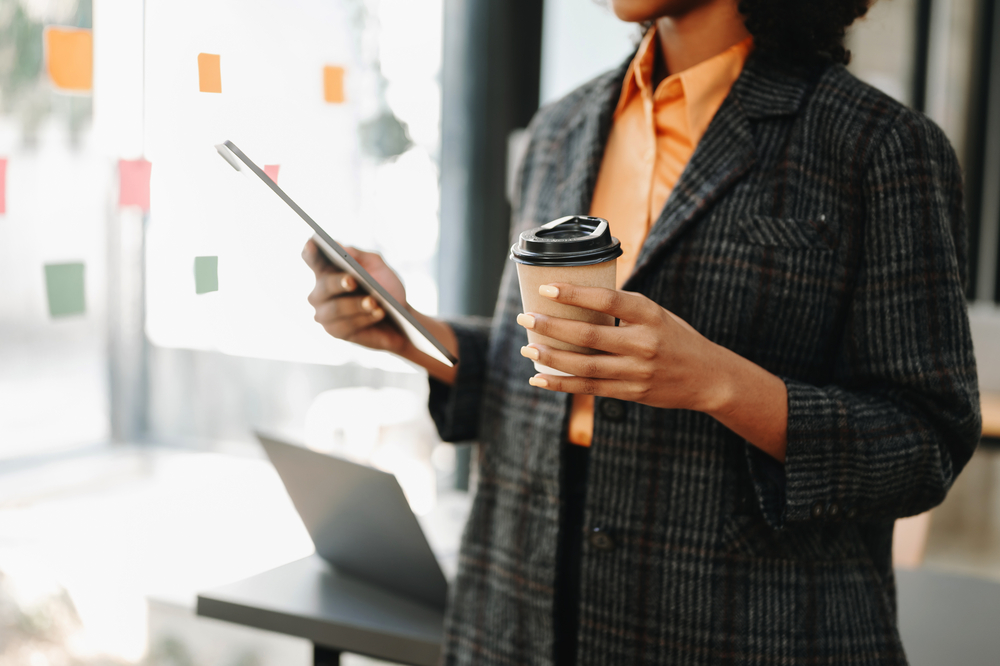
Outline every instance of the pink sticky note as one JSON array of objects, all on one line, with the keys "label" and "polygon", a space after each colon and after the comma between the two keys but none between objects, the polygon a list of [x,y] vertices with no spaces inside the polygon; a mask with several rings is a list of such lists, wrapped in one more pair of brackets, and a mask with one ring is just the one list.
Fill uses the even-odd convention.
[{"label": "pink sticky note", "polygon": [[5,214],[6,212],[6,176],[7,158],[0,158],[0,215]]},{"label": "pink sticky note", "polygon": [[137,160],[119,160],[120,185],[119,206],[138,206],[144,211],[148,211],[150,207],[150,185],[151,163],[143,159]]},{"label": "pink sticky note", "polygon": [[277,183],[280,165],[265,165],[263,168],[264,172],[273,182]]}]

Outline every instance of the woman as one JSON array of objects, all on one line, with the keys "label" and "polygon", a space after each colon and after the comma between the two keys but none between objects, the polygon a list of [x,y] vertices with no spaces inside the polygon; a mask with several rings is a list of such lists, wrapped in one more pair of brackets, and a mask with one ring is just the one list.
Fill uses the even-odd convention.
[{"label": "woman", "polygon": [[[493,321],[443,322],[415,313],[460,359],[456,369],[446,368],[413,349],[370,298],[355,295],[351,278],[333,271],[308,244],[303,254],[318,276],[310,301],[329,334],[414,360],[432,376],[430,408],[444,440],[481,442],[480,480],[452,593],[445,638],[446,663],[717,664],[905,664],[897,628],[891,553],[893,521],[938,505],[975,448],[980,432],[976,375],[963,293],[966,247],[960,171],[946,138],[931,122],[858,81],[845,71],[844,29],[868,8],[865,0],[613,0],[619,18],[650,25],[631,61],[537,112],[514,203],[515,234],[565,215],[587,213],[607,218],[623,245],[616,291],[548,284],[539,291],[547,297],[614,315],[622,327],[601,327],[522,312],[515,272],[508,266]],[[586,357],[526,343],[524,328],[607,353]],[[404,288],[377,255],[354,254],[402,302]],[[530,358],[576,376],[533,375]]]}]

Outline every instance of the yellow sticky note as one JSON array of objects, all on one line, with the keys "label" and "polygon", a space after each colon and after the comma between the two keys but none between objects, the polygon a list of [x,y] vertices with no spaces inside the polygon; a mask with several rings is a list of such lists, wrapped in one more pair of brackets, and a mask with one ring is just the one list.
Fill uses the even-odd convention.
[{"label": "yellow sticky note", "polygon": [[324,98],[327,103],[344,103],[344,91],[343,87],[344,77],[344,68],[337,66],[325,66],[323,74],[324,82]]},{"label": "yellow sticky note", "polygon": [[221,78],[220,55],[216,54],[198,53],[199,85],[200,92],[222,93]]},{"label": "yellow sticky note", "polygon": [[93,67],[93,46],[91,30],[74,28],[50,26],[45,29],[44,40],[47,67],[50,79],[56,88],[69,91],[92,91]]}]

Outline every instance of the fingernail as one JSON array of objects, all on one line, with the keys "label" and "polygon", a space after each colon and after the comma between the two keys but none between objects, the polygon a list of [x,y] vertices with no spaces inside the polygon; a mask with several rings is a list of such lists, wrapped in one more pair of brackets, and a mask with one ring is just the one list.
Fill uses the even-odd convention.
[{"label": "fingernail", "polygon": [[381,309],[377,309],[373,312],[372,313],[372,317],[377,320],[379,320],[384,317],[385,312]]},{"label": "fingernail", "polygon": [[535,325],[535,317],[531,315],[522,313],[518,315],[516,320],[518,324],[522,326],[527,329],[533,329]]},{"label": "fingernail", "polygon": [[528,346],[522,346],[520,350],[521,355],[532,360],[539,360],[539,351],[535,348]]},{"label": "fingernail", "polygon": [[375,302],[373,298],[368,296],[362,300],[361,304],[364,310],[369,311],[373,311],[375,307]]},{"label": "fingernail", "polygon": [[559,293],[559,289],[551,285],[541,285],[538,289],[539,294],[545,297],[554,298],[558,297]]},{"label": "fingernail", "polygon": [[529,385],[537,387],[544,388],[548,387],[549,384],[547,380],[537,375],[529,378]]},{"label": "fingernail", "polygon": [[348,291],[353,290],[353,281],[350,276],[345,275],[341,280],[341,287]]}]

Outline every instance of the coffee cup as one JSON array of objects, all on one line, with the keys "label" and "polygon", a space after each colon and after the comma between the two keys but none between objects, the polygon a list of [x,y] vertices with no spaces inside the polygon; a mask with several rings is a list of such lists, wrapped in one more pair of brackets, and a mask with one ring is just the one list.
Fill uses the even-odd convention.
[{"label": "coffee cup", "polygon": [[[616,285],[616,262],[622,251],[619,240],[611,236],[608,222],[602,218],[583,216],[567,216],[521,233],[517,242],[511,248],[510,259],[516,262],[524,311],[601,325],[614,325],[614,317],[607,314],[556,302],[539,294],[539,286],[554,283],[565,283],[581,286],[614,289]],[[527,330],[529,343],[541,343],[557,349],[587,354],[599,353],[595,350],[577,346]],[[566,373],[534,362],[537,372],[560,376],[570,376]]]}]

